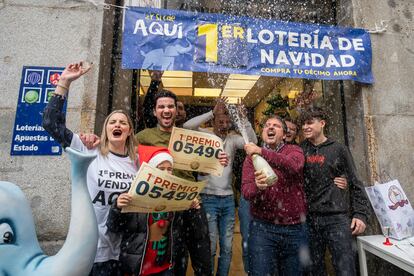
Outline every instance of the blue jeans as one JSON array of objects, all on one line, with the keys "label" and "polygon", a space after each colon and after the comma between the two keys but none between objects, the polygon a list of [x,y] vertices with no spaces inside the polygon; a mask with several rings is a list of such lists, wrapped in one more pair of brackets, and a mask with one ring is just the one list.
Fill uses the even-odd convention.
[{"label": "blue jeans", "polygon": [[278,225],[263,221],[253,219],[250,224],[249,245],[249,275],[257,276],[290,275],[294,276],[303,275],[310,261],[307,237],[307,228],[306,224],[284,225]]},{"label": "blue jeans", "polygon": [[355,251],[352,246],[353,239],[350,227],[351,223],[350,219],[344,214],[337,214],[335,215],[328,215],[324,216],[310,215],[308,217],[310,244],[310,248],[312,259],[311,275],[323,276],[327,274],[325,268],[325,257],[326,248],[327,246],[332,256],[332,261],[336,276],[351,276],[356,275],[355,261],[354,260]]},{"label": "blue jeans", "polygon": [[203,194],[201,196],[204,208],[206,212],[207,216],[211,246],[211,254],[212,252],[211,260],[212,270],[214,273],[214,258],[216,254],[216,249],[217,239],[219,240],[220,254],[218,258],[218,266],[216,275],[228,275],[230,267],[232,254],[232,245],[235,220],[235,207],[233,195],[227,196],[219,196]]},{"label": "blue jeans", "polygon": [[246,273],[249,271],[248,260],[248,245],[249,229],[249,225],[251,220],[250,209],[250,205],[248,201],[241,195],[238,213],[240,224],[240,231],[242,239],[242,252],[244,269]]}]

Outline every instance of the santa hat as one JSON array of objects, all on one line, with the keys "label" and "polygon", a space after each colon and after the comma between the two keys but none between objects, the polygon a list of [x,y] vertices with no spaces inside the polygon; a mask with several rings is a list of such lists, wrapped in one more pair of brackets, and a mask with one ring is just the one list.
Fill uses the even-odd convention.
[{"label": "santa hat", "polygon": [[173,163],[173,158],[169,152],[167,148],[163,147],[149,146],[143,145],[139,145],[138,148],[138,154],[140,165],[144,162],[146,162],[151,166],[155,168],[160,164],[165,161],[169,161],[172,165]]}]

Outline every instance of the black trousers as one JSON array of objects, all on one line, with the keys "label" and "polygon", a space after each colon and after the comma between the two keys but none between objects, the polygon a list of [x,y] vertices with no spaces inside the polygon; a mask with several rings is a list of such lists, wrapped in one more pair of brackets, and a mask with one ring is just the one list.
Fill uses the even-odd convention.
[{"label": "black trousers", "polygon": [[182,223],[178,240],[175,241],[174,250],[174,275],[179,276],[186,276],[188,253],[189,253],[191,259],[192,267],[194,271],[194,275],[201,276],[211,276],[212,274],[210,261],[211,259],[211,253],[207,219],[205,211],[202,206],[199,210],[192,209],[179,213],[182,219]]},{"label": "black trousers", "polygon": [[122,276],[120,262],[116,260],[109,260],[109,261],[97,263],[94,263],[91,271],[88,276]]}]

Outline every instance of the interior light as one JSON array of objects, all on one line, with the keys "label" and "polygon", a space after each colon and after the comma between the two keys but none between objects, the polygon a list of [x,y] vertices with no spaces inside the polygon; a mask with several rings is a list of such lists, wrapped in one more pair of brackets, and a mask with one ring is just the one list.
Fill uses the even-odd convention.
[{"label": "interior light", "polygon": [[192,74],[193,75],[191,71],[164,71],[163,76],[163,78],[166,77],[186,78],[192,78]]},{"label": "interior light", "polygon": [[216,97],[220,96],[222,89],[220,88],[194,88],[194,96],[201,97]]},{"label": "interior light", "polygon": [[193,85],[193,83],[192,78],[182,78],[168,77],[164,77],[163,75],[162,80],[163,86],[168,89],[168,88],[175,87],[187,87],[191,88]]},{"label": "interior light", "polygon": [[248,89],[229,89],[225,88],[222,93],[221,96],[230,97],[240,97],[242,98],[246,96],[250,90]]},{"label": "interior light", "polygon": [[249,90],[255,85],[256,81],[257,80],[244,80],[228,79],[226,85],[225,84],[225,89],[240,89]]}]

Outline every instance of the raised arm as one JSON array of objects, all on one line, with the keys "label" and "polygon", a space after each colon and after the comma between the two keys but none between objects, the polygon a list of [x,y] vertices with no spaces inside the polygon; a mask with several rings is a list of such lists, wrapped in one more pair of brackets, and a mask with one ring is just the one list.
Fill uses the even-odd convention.
[{"label": "raised arm", "polygon": [[194,130],[196,130],[198,131],[203,129],[199,126],[212,119],[213,119],[214,115],[213,116],[213,111],[209,111],[209,112],[203,114],[195,117],[189,120],[183,124],[183,128]]},{"label": "raised arm", "polygon": [[155,116],[153,114],[153,110],[155,106],[155,100],[154,102],[155,95],[158,91],[159,87],[161,83],[161,79],[163,72],[161,71],[152,71],[151,73],[150,71],[151,78],[151,82],[147,92],[144,99],[143,106],[143,111],[144,123],[147,129],[148,128],[152,128],[156,126],[157,124],[157,120]]},{"label": "raised arm", "polygon": [[67,66],[64,70],[61,75],[53,96],[51,98],[43,113],[43,118],[42,125],[47,132],[57,141],[64,147],[70,146],[73,138],[73,132],[66,128],[65,119],[63,112],[63,107],[65,102],[66,96],[69,90],[71,83],[90,70],[91,65],[81,62],[77,63],[72,63]]}]

